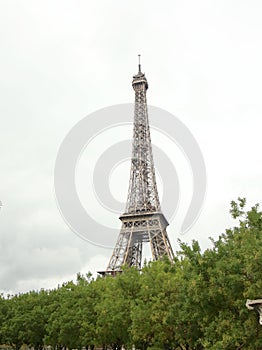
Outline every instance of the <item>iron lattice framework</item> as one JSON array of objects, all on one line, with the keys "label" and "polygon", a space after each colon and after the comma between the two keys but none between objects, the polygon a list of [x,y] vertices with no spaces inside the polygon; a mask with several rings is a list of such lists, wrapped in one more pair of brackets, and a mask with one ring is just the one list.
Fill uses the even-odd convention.
[{"label": "iron lattice framework", "polygon": [[133,77],[132,85],[135,92],[134,126],[133,137],[132,159],[131,166],[129,187],[127,203],[125,213],[119,218],[122,222],[122,227],[116,244],[107,268],[106,273],[113,274],[121,270],[123,265],[134,266],[141,269],[142,252],[143,242],[149,242],[150,244],[153,260],[157,260],[165,255],[172,261],[174,256],[166,230],[168,223],[161,211],[156,182],[152,151],[147,107],[146,94],[148,87],[147,79],[141,71],[141,66],[139,61],[139,73]]}]

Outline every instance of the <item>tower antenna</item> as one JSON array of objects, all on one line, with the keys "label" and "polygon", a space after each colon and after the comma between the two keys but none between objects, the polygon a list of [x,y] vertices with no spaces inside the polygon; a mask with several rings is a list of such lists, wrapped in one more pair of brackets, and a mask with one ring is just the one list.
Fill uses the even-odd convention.
[{"label": "tower antenna", "polygon": [[138,63],[139,71],[140,74],[141,72],[141,66],[140,59],[141,55],[139,53],[138,56],[138,61],[139,65]]}]

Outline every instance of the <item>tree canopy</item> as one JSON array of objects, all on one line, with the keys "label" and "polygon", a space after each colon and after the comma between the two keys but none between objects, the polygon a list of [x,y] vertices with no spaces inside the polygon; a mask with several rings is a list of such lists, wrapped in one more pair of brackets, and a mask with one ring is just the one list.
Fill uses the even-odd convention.
[{"label": "tree canopy", "polygon": [[210,349],[214,350],[229,349],[262,349],[262,328],[258,323],[258,314],[248,311],[245,305],[246,299],[262,298],[262,214],[257,204],[249,210],[245,210],[246,200],[239,198],[237,202],[232,201],[230,213],[238,222],[235,227],[228,229],[216,240],[212,239],[212,247],[202,252],[197,241],[193,241],[191,245],[180,242],[180,251],[176,253],[175,260],[171,263],[166,259],[146,264],[141,271],[131,268],[123,268],[123,272],[115,277],[99,277],[95,280],[90,274],[77,276],[76,282],[69,281],[53,290],[32,291],[7,297],[0,296],[0,344],[9,345],[17,350],[24,344],[38,350],[42,349],[46,344],[56,349],[66,348],[71,349],[91,348],[95,346],[117,350],[123,346],[127,349],[135,348],[144,350],[148,348],[155,349]]}]

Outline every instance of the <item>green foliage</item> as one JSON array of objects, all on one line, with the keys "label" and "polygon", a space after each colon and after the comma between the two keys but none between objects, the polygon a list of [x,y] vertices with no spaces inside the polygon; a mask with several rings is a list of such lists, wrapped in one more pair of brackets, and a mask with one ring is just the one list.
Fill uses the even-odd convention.
[{"label": "green foliage", "polygon": [[140,278],[139,271],[133,267],[128,269],[124,269],[123,273],[116,278],[112,277],[108,277],[104,279],[100,279],[96,282],[99,288],[98,297],[96,308],[96,313],[97,317],[96,322],[96,337],[98,344],[108,344],[114,349],[120,349],[123,344],[126,347],[132,346],[132,339],[129,330],[131,326],[131,310],[135,299],[140,289]]},{"label": "green foliage", "polygon": [[226,230],[217,240],[212,240],[213,247],[202,252],[197,241],[193,241],[191,245],[180,242],[180,250],[172,264],[166,259],[146,264],[141,271],[124,268],[123,273],[113,277],[100,278],[93,280],[90,274],[83,276],[78,274],[76,282],[70,281],[51,291],[30,292],[7,298],[0,296],[0,343],[9,344],[18,350],[24,343],[39,350],[46,344],[58,349],[66,348],[71,349],[96,346],[101,347],[109,346],[115,350],[125,347],[130,350],[134,345],[136,349],[190,349],[194,350],[209,349],[215,350],[228,349],[262,349],[262,328],[258,323],[258,314],[248,311],[245,305],[246,299],[262,298],[262,214],[257,205],[246,211],[246,200],[239,198],[237,202],[232,201],[230,213],[238,222],[237,226]]},{"label": "green foliage", "polygon": [[49,313],[50,314],[46,328],[45,343],[50,344],[54,347],[57,346],[65,347],[69,349],[82,348],[83,346],[94,345],[95,315],[94,310],[96,297],[94,287],[94,282],[90,279],[90,275],[84,276],[78,275],[76,285],[71,281],[63,284],[59,289],[52,292],[49,296],[52,300],[50,304]]},{"label": "green foliage", "polygon": [[24,294],[17,295],[5,301],[5,305],[4,314],[2,314],[3,319],[3,323],[1,327],[1,341],[18,349],[20,348],[22,344],[27,344],[34,347],[36,349],[42,348],[44,344],[43,339],[45,332],[45,327],[47,320],[44,310],[46,303],[46,292],[42,291],[40,292],[31,292]]}]

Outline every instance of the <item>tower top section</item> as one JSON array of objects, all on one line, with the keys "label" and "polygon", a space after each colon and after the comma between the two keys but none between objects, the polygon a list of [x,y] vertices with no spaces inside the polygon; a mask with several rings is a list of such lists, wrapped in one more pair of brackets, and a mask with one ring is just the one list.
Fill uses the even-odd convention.
[{"label": "tower top section", "polygon": [[161,211],[157,189],[155,173],[152,150],[149,124],[147,107],[146,92],[148,85],[145,74],[141,72],[140,55],[139,56],[138,73],[133,78],[132,84],[135,91],[134,122],[133,137],[132,154],[130,178],[128,196],[126,210],[124,215],[137,215],[140,213],[150,213],[150,214]]},{"label": "tower top section", "polygon": [[141,72],[140,53],[138,56],[139,60],[138,69],[138,73],[135,75],[133,77],[132,85],[135,91],[139,91],[144,89],[147,90],[148,88],[148,83],[144,73]]}]

